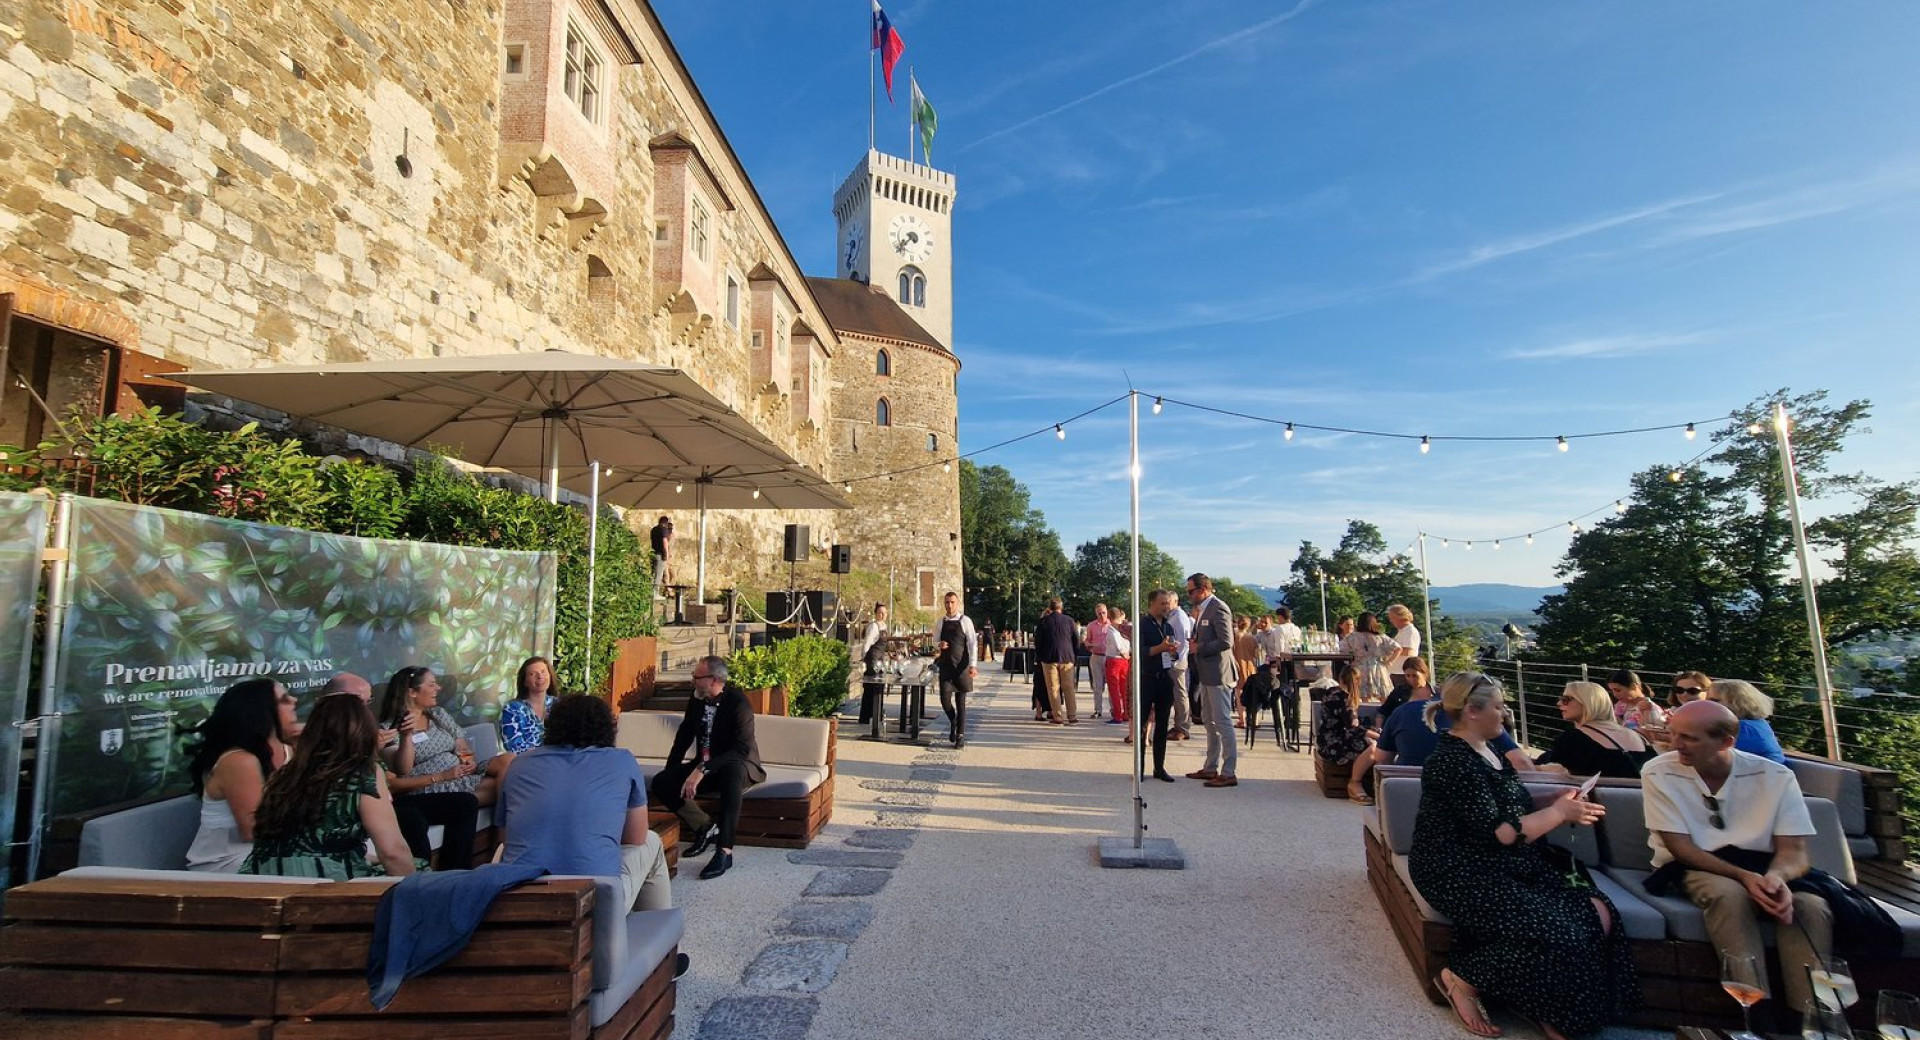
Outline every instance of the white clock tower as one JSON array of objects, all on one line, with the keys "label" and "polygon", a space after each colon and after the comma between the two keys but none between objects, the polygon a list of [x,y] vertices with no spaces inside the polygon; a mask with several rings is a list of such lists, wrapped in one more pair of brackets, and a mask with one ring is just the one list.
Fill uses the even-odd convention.
[{"label": "white clock tower", "polygon": [[884,290],[912,317],[951,351],[953,347],[951,208],[956,194],[953,175],[871,149],[833,196],[837,227],[836,276],[869,283]]}]

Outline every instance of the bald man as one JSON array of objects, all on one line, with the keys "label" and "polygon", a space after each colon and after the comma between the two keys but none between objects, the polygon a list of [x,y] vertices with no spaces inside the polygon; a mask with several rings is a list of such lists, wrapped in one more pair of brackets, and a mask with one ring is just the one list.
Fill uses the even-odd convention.
[{"label": "bald man", "polygon": [[1810,998],[1808,966],[1818,966],[1831,950],[1832,915],[1826,900],[1812,893],[1790,891],[1787,883],[1807,873],[1810,865],[1806,838],[1816,833],[1794,773],[1788,767],[1734,748],[1740,720],[1724,706],[1708,700],[1686,703],[1667,716],[1673,749],[1642,768],[1645,816],[1655,868],[1678,863],[1685,896],[1702,909],[1712,945],[1725,952],[1750,955],[1764,965],[1766,952],[1760,929],[1761,919],[1773,919],[1781,968],[1790,1007],[1803,1012]]},{"label": "bald man", "polygon": [[370,703],[372,696],[372,688],[367,680],[355,674],[343,672],[332,676],[319,692],[319,696],[323,697],[338,694],[355,696],[364,703]]}]

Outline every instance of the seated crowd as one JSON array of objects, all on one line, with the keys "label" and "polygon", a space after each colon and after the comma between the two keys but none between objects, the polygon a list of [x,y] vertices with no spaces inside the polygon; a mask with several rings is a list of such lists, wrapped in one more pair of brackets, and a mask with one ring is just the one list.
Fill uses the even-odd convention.
[{"label": "seated crowd", "polygon": [[[1433,980],[1467,1032],[1498,1037],[1482,1000],[1498,1001],[1534,1022],[1549,1038],[1592,1031],[1639,1005],[1640,989],[1617,910],[1581,863],[1547,843],[1546,837],[1561,825],[1591,826],[1605,816],[1604,806],[1571,785],[1541,804],[1519,774],[1536,769],[1566,774],[1640,779],[1655,873],[1645,882],[1649,893],[1681,896],[1702,909],[1710,944],[1739,963],[1766,965],[1762,925],[1772,922],[1787,1006],[1797,1015],[1814,1000],[1808,976],[1831,961],[1834,912],[1816,888],[1842,883],[1810,869],[1807,838],[1815,832],[1798,784],[1766,722],[1773,704],[1749,683],[1681,673],[1670,708],[1655,706],[1631,671],[1614,674],[1606,688],[1590,682],[1568,683],[1558,705],[1569,727],[1535,763],[1507,734],[1512,718],[1501,683],[1476,671],[1449,676],[1436,698],[1415,692],[1387,718],[1371,748],[1371,762],[1423,765],[1408,871],[1421,896],[1454,926],[1448,966]],[[1327,720],[1344,730],[1320,737],[1319,753],[1364,762],[1366,737],[1349,718],[1353,682],[1328,695]],[[1769,989],[1764,969],[1753,980],[1763,994]]]},{"label": "seated crowd", "polygon": [[[502,752],[482,762],[454,717],[438,701],[441,685],[431,668],[402,667],[388,680],[376,717],[371,683],[349,672],[336,675],[322,688],[304,725],[298,721],[296,697],[270,678],[244,681],[226,690],[196,732],[189,773],[201,801],[200,823],[185,864],[191,870],[335,879],[461,869],[470,866],[481,809],[491,807],[501,860],[536,864],[552,872],[621,877],[631,902],[646,910],[670,905],[664,849],[647,823],[648,786],[633,754],[616,747],[614,714],[598,697],[556,695],[552,664],[534,656],[517,671],[516,698],[502,710]],[[751,709],[740,689],[726,682],[725,659],[706,656],[694,668],[695,694],[677,733],[668,765],[651,785],[652,799],[682,819],[692,853],[717,850],[702,878],[718,878],[732,865],[733,835],[744,790],[766,778],[758,757]],[[721,803],[715,820],[693,800],[710,795]],[[437,865],[429,831],[435,825],[444,828]]]}]

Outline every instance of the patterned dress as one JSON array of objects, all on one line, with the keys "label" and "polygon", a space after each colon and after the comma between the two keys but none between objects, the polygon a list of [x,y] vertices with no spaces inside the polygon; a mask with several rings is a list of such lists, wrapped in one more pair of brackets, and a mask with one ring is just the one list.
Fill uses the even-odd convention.
[{"label": "patterned dress", "polygon": [[308,878],[324,878],[340,881],[386,873],[381,865],[367,862],[366,847],[368,836],[359,813],[359,798],[380,793],[375,775],[371,770],[366,773],[344,777],[328,792],[319,823],[311,830],[279,838],[258,838],[240,873]]},{"label": "patterned dress", "polygon": [[[428,710],[428,726],[424,736],[415,741],[413,767],[408,776],[421,776],[453,770],[461,762],[455,751],[455,741],[464,738],[464,732],[444,708],[436,706]],[[433,783],[413,793],[472,793],[486,778],[481,768],[467,775]]]},{"label": "patterned dress", "polygon": [[544,740],[545,714],[551,712],[557,700],[552,694],[544,697],[544,714],[536,715],[532,710],[530,700],[522,698],[508,702],[502,710],[500,717],[502,744],[505,751],[517,754],[541,746]]},{"label": "patterned dress", "polygon": [[[1544,840],[1503,845],[1494,834],[1502,822],[1519,831],[1521,817],[1533,811],[1532,797],[1507,761],[1496,770],[1463,739],[1446,733],[1422,770],[1422,794],[1408,866],[1420,894],[1455,926],[1449,967],[1484,996],[1571,1035],[1592,1031],[1640,1004],[1641,992],[1617,911],[1579,870],[1571,874],[1543,852]],[[1614,925],[1610,934],[1603,933],[1593,898],[1606,902]]]},{"label": "patterned dress", "polygon": [[1368,739],[1364,727],[1359,725],[1349,704],[1344,690],[1334,688],[1327,691],[1322,702],[1322,722],[1315,734],[1316,751],[1318,755],[1332,765],[1344,765],[1352,762],[1361,754],[1368,750]]}]

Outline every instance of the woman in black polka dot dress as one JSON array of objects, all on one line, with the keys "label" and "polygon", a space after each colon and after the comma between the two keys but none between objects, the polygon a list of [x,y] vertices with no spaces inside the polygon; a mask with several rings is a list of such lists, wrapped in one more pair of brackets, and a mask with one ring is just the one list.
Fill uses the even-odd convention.
[{"label": "woman in black polka dot dress", "polygon": [[1546,835],[1563,824],[1590,825],[1604,813],[1599,804],[1576,798],[1572,788],[1539,811],[1511,766],[1486,746],[1504,725],[1504,704],[1500,684],[1476,672],[1451,676],[1427,710],[1429,723],[1442,705],[1453,723],[1423,767],[1421,800],[1409,865],[1418,892],[1455,927],[1449,966],[1434,981],[1470,1033],[1497,1037],[1479,1002],[1482,997],[1507,1005],[1540,1025],[1550,1038],[1592,1031],[1639,1004],[1641,993],[1617,911],[1580,868],[1544,853]]}]

